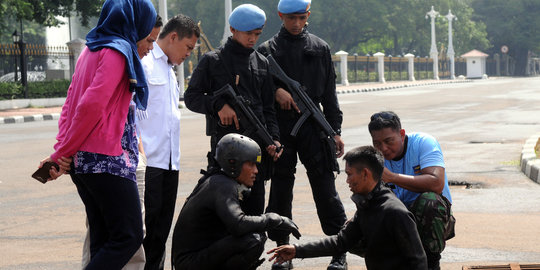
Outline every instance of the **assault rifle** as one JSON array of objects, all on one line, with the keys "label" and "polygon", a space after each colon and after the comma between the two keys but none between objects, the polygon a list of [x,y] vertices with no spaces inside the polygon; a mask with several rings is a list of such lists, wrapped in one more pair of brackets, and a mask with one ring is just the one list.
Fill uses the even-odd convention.
[{"label": "assault rifle", "polygon": [[276,145],[276,152],[280,152],[283,146],[277,146],[274,141],[272,137],[266,129],[265,125],[263,125],[255,114],[249,106],[250,102],[243,97],[236,94],[233,88],[228,84],[227,84],[221,88],[214,93],[214,97],[224,96],[228,101],[228,103],[233,109],[237,115],[237,118],[241,127],[245,129],[244,135],[252,137],[251,136],[253,133],[267,145]]},{"label": "assault rifle", "polygon": [[288,77],[275,60],[272,55],[269,54],[267,58],[269,62],[269,71],[273,77],[284,83],[287,90],[292,96],[300,111],[301,115],[299,119],[292,128],[290,135],[296,137],[299,130],[306,120],[311,117],[320,128],[321,130],[321,139],[324,140],[333,162],[333,170],[339,173],[339,165],[337,161],[336,144],[334,137],[337,134],[330,125],[322,113],[319,106],[314,104],[310,97],[306,93],[305,87],[300,85],[300,83]]}]

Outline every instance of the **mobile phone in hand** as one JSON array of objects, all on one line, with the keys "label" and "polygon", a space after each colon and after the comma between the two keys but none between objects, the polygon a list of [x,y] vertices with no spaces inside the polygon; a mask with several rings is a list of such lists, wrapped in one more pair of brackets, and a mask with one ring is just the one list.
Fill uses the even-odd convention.
[{"label": "mobile phone in hand", "polygon": [[37,170],[32,175],[32,177],[41,182],[44,184],[48,181],[49,178],[51,178],[49,171],[54,166],[58,172],[59,170],[59,165],[54,162],[50,161],[48,161],[44,163],[42,167]]}]

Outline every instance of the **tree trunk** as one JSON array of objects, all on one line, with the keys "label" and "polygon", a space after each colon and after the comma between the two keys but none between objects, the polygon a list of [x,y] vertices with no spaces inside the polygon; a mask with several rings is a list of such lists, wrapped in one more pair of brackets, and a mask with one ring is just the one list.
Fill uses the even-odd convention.
[{"label": "tree trunk", "polygon": [[399,42],[398,35],[395,31],[393,34],[393,41],[394,45],[393,52],[394,50],[393,54],[394,56],[401,55],[400,48],[399,49],[400,45]]}]

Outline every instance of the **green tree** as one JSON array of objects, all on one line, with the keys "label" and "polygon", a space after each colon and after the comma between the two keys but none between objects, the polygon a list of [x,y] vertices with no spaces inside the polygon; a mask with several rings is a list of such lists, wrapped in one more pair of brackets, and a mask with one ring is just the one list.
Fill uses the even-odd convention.
[{"label": "green tree", "polygon": [[[458,17],[458,21],[453,21],[453,45],[457,56],[472,49],[484,49],[488,47],[489,43],[486,37],[485,27],[483,23],[472,20],[472,9],[463,1],[449,1],[415,0],[404,1],[400,0],[387,0],[371,6],[370,16],[379,16],[378,20],[371,18],[371,28],[378,29],[378,36],[374,36],[367,41],[358,39],[357,45],[350,49],[361,54],[379,51],[394,55],[402,55],[408,53],[412,53],[419,56],[428,56],[431,44],[431,19],[425,17],[432,5],[441,15],[435,19],[437,49],[446,48],[448,43],[448,20],[444,17],[450,9]],[[365,21],[361,23],[370,25],[370,20]]]},{"label": "green tree", "polygon": [[333,1],[317,1],[312,7],[312,14],[310,18],[310,32],[319,36],[329,43],[331,47],[334,51],[342,50],[349,51],[360,43],[366,43],[371,40],[383,38],[386,23],[384,19],[385,6],[380,1],[374,0],[344,0],[337,3]]},{"label": "green tree", "polygon": [[[179,13],[182,13],[193,18],[196,21],[200,21],[205,34],[208,38],[213,47],[219,47],[223,35],[225,18],[224,17],[224,0],[168,0],[168,16],[171,17]],[[277,14],[277,1],[271,1],[258,0],[249,2],[258,6],[265,11],[267,17],[267,21],[262,35],[259,40],[261,42],[269,38],[277,32],[281,23]],[[245,3],[245,1],[233,0],[232,5],[233,9],[239,5]]]},{"label": "green tree", "polygon": [[540,1],[534,0],[516,0],[512,1],[498,0],[485,1],[479,0],[474,0],[472,4],[478,18],[486,23],[488,36],[493,46],[489,52],[490,54],[499,53],[501,46],[505,45],[509,47],[508,54],[516,60],[515,75],[526,75],[526,69],[528,56],[530,51],[536,52],[540,51],[540,15]]},{"label": "green tree", "polygon": [[[446,47],[448,42],[448,20],[442,16],[447,14],[449,9],[458,17],[458,21],[453,22],[453,33],[454,49],[457,56],[473,49],[485,50],[491,45],[486,37],[486,29],[483,22],[473,20],[473,9],[468,5],[469,1],[459,0],[359,0],[324,1],[318,0],[312,2],[311,15],[308,28],[310,32],[319,36],[329,43],[333,51],[343,50],[353,53],[365,54],[379,51],[394,55],[400,55],[410,53],[421,56],[429,55],[430,45],[430,20],[424,17],[432,5],[442,15],[436,19],[437,48]],[[224,11],[224,0],[168,0],[169,16],[176,15],[170,12],[181,12],[201,22],[205,33],[214,47],[219,45],[223,35]],[[250,2],[265,10],[267,17],[267,22],[259,42],[263,42],[272,36],[280,29],[281,22],[277,13],[278,0],[253,0]],[[238,0],[232,1],[233,8],[245,2]]]},{"label": "green tree", "polygon": [[[0,21],[0,36],[4,37],[8,35],[11,36],[11,32],[16,24],[22,21],[25,34],[31,34],[34,32],[41,32],[39,27],[54,26],[63,23],[57,19],[57,16],[69,17],[70,15],[75,14],[79,17],[81,22],[84,26],[88,25],[89,19],[98,15],[104,0],[49,0],[45,1],[39,0],[0,0],[0,15],[2,19]],[[36,30],[36,25],[29,24],[29,22],[39,24]],[[40,33],[35,34],[39,36]]]},{"label": "green tree", "polygon": [[[28,22],[24,21],[24,39],[25,43],[34,44],[44,44],[46,39],[45,34],[45,28],[41,25],[34,22]],[[0,32],[0,43],[12,43],[12,37],[13,31],[17,30],[20,35],[20,23],[12,20],[8,20],[3,26],[5,30]]]},{"label": "green tree", "polygon": [[178,14],[181,13],[191,17],[196,21],[201,21],[201,25],[212,46],[217,47],[223,31],[224,13],[224,5],[222,0],[168,0],[168,16],[169,18]]}]

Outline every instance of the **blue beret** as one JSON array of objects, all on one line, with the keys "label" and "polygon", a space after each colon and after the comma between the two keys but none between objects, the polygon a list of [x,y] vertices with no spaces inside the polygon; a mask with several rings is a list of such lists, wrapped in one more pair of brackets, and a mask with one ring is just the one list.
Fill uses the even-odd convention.
[{"label": "blue beret", "polygon": [[266,21],[265,12],[257,6],[250,4],[242,4],[233,10],[229,17],[229,22],[230,26],[237,30],[242,31],[250,31],[255,29],[259,29],[263,27]]},{"label": "blue beret", "polygon": [[311,0],[280,0],[278,6],[278,11],[284,14],[302,13],[306,13],[310,8]]}]

